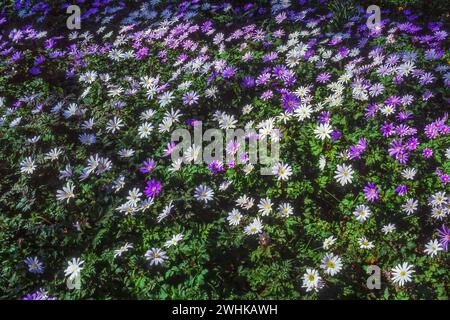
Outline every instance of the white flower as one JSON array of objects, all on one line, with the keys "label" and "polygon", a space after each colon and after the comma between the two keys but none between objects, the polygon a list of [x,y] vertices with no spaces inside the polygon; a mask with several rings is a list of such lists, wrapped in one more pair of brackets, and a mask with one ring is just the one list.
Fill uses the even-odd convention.
[{"label": "white flower", "polygon": [[272,211],[272,206],[273,204],[269,198],[264,198],[266,199],[261,199],[259,205],[258,203],[259,214],[260,212],[262,216],[266,216],[270,214]]},{"label": "white flower", "polygon": [[288,203],[281,203],[279,207],[279,214],[283,217],[288,217],[293,214],[293,210],[292,206]]},{"label": "white flower", "polygon": [[391,224],[384,225],[382,228],[382,232],[386,235],[395,231],[396,229],[395,225],[390,223]]},{"label": "white flower", "polygon": [[322,123],[324,124],[319,124],[314,131],[315,136],[320,139],[323,140],[327,138],[331,138],[332,127],[327,123]]},{"label": "white flower", "polygon": [[80,273],[83,268],[81,266],[84,262],[85,261],[80,261],[80,258],[72,258],[72,260],[70,261],[68,261],[68,266],[65,270],[65,276],[69,276],[69,280],[73,280],[80,277]]},{"label": "white flower", "polygon": [[446,203],[447,199],[446,193],[444,192],[437,192],[431,196],[430,206],[435,207],[441,206]]},{"label": "white flower", "polygon": [[310,118],[313,110],[312,110],[311,106],[302,104],[299,107],[294,110],[294,116],[299,120],[297,121],[302,121]]},{"label": "white flower", "polygon": [[114,251],[114,258],[120,257],[123,253],[127,252],[129,249],[133,248],[133,244],[131,244],[127,242],[127,243],[118,249]]},{"label": "white flower", "polygon": [[157,219],[158,223],[160,222],[167,217],[168,217],[174,207],[172,201],[170,201],[169,204],[166,205],[162,211],[158,216]]},{"label": "white flower", "polygon": [[335,255],[332,253],[326,253],[325,257],[322,259],[322,263],[321,268],[324,269],[325,273],[326,273],[332,276],[338,273],[339,273],[342,268],[342,264],[341,259],[339,256]]},{"label": "white flower", "polygon": [[71,182],[67,182],[66,186],[64,186],[62,190],[57,190],[57,194],[56,196],[59,201],[67,200],[67,204],[70,200],[70,199],[75,197],[74,190],[74,186]]},{"label": "white flower", "polygon": [[356,217],[357,220],[360,221],[364,222],[365,221],[371,216],[371,211],[367,206],[363,205],[358,205],[353,213]]},{"label": "white flower", "polygon": [[335,173],[335,179],[343,186],[347,184],[352,182],[354,172],[351,166],[352,165],[348,165],[344,164],[342,165],[338,165],[336,170]]},{"label": "white flower", "polygon": [[359,243],[361,249],[372,249],[374,246],[373,242],[368,240],[366,237],[362,237],[358,239],[358,243]]},{"label": "white flower", "polygon": [[327,250],[334,244],[337,239],[333,236],[331,236],[327,238],[323,241],[323,246],[322,244],[323,249]]},{"label": "white flower", "polygon": [[139,201],[142,200],[139,198],[143,195],[142,194],[138,188],[134,188],[133,190],[129,191],[129,194],[127,198],[129,204],[135,206],[136,206]]},{"label": "white flower", "polygon": [[449,159],[450,159],[450,147],[446,149],[445,154],[446,158]]},{"label": "white flower", "polygon": [[194,196],[198,201],[203,201],[206,203],[211,200],[212,200],[214,195],[214,191],[210,188],[204,185],[199,185],[201,186],[196,187],[195,191]]},{"label": "white flower", "polygon": [[150,135],[153,128],[153,126],[151,123],[147,122],[146,122],[139,126],[138,130],[138,134],[141,139],[147,138]]},{"label": "white flower", "polygon": [[410,265],[406,262],[403,263],[398,265],[392,269],[392,280],[395,284],[399,283],[398,284],[401,288],[405,283],[413,281],[412,280],[411,276],[416,271],[414,270],[412,265]]},{"label": "white flower", "polygon": [[325,168],[326,164],[326,159],[324,155],[321,155],[319,159],[319,168],[322,172]]},{"label": "white flower", "polygon": [[173,93],[170,91],[163,93],[162,95],[158,97],[160,107],[164,107],[170,104],[174,98]]},{"label": "white flower", "polygon": [[245,227],[244,232],[247,235],[253,235],[261,233],[263,229],[263,226],[261,221],[259,218],[255,218],[249,225]]},{"label": "white flower", "polygon": [[418,171],[414,168],[405,168],[402,172],[402,177],[409,180],[413,180],[417,172]]},{"label": "white flower", "polygon": [[185,151],[184,157],[186,162],[196,161],[200,155],[201,151],[201,147],[194,144]]},{"label": "white flower", "polygon": [[438,251],[442,251],[443,249],[442,245],[439,241],[435,239],[436,240],[431,240],[426,244],[424,252],[427,254],[432,257],[438,253]]},{"label": "white flower", "polygon": [[278,176],[278,180],[288,180],[289,178],[292,174],[292,170],[290,166],[286,164],[281,163],[275,164],[272,169],[272,172],[273,174]]},{"label": "white flower", "polygon": [[307,292],[313,291],[318,291],[323,285],[322,279],[319,274],[317,270],[313,269],[307,268],[306,272],[303,276],[303,282],[302,286],[304,289],[305,287]]},{"label": "white flower", "polygon": [[180,169],[183,161],[180,157],[180,159],[177,159],[172,162],[171,166],[168,170],[170,171],[168,172],[175,172],[180,170]]},{"label": "white flower", "polygon": [[152,248],[145,253],[145,258],[150,261],[150,266],[154,265],[158,265],[161,264],[167,259],[166,252],[159,248]]},{"label": "white flower", "polygon": [[62,152],[63,151],[59,148],[53,148],[45,155],[44,159],[47,160],[53,161],[58,159]]},{"label": "white flower", "polygon": [[171,240],[166,241],[164,246],[168,248],[172,246],[176,246],[177,245],[179,241],[183,240],[184,235],[180,233],[175,235],[170,239]]},{"label": "white flower", "polygon": [[35,163],[34,162],[31,157],[26,157],[25,159],[21,161],[20,166],[21,164],[21,170],[20,168],[21,173],[31,174],[35,171],[36,167]]},{"label": "white flower", "polygon": [[236,209],[234,209],[230,212],[229,213],[227,219],[229,224],[235,226],[239,225],[242,218],[242,214]]},{"label": "white flower", "polygon": [[413,213],[417,210],[418,205],[418,201],[411,198],[409,199],[407,199],[406,203],[402,205],[402,207],[403,211],[409,215]]},{"label": "white flower", "polygon": [[121,119],[115,116],[112,120],[109,120],[106,127],[106,130],[109,134],[109,132],[114,133],[117,131],[121,131],[120,130],[124,125]]}]

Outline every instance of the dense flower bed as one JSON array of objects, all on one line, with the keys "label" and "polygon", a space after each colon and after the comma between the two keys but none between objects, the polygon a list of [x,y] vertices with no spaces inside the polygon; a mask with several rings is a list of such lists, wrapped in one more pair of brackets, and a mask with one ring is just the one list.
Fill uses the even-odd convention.
[{"label": "dense flower bed", "polygon": [[[0,258],[0,298],[27,299],[133,298],[146,299],[272,298],[287,299],[345,298],[386,299],[449,298],[450,133],[450,55],[448,51],[448,23],[429,19],[406,8],[382,9],[380,26],[368,29],[366,8],[355,5],[342,15],[335,3],[306,1],[207,2],[192,0],[176,2],[152,1],[130,5],[120,0],[75,1],[82,9],[81,30],[68,31],[64,6],[34,1],[5,2],[0,15]],[[272,175],[261,175],[262,163],[253,163],[238,141],[224,141],[226,160],[202,163],[200,153],[205,146],[191,141],[179,160],[173,160],[178,144],[170,138],[175,129],[244,129],[247,142],[266,138],[280,144],[279,159],[270,163]],[[380,289],[367,286],[374,265],[380,272]]]}]

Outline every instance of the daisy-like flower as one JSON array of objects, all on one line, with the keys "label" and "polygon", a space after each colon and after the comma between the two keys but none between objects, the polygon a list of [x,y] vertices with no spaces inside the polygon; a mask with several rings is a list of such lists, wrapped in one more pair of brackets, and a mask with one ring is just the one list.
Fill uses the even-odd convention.
[{"label": "daisy-like flower", "polygon": [[172,246],[176,246],[177,245],[179,241],[183,240],[184,235],[180,233],[175,235],[174,235],[171,239],[165,242],[164,246],[168,248]]},{"label": "daisy-like flower", "polygon": [[20,165],[21,167],[20,172],[23,173],[27,174],[31,174],[35,171],[36,167],[35,163],[32,159],[31,157],[26,157],[25,159],[21,161]]},{"label": "daisy-like flower", "polygon": [[213,199],[214,195],[214,191],[210,188],[204,185],[199,185],[201,186],[196,187],[195,191],[194,196],[198,201],[202,201],[206,203],[207,203]]},{"label": "daisy-like flower", "polygon": [[279,214],[283,217],[287,217],[286,218],[293,214],[293,210],[292,206],[288,203],[281,203],[278,210]]},{"label": "daisy-like flower", "polygon": [[254,218],[254,219],[249,225],[245,227],[244,232],[247,235],[253,235],[261,233],[263,229],[263,225],[260,219],[258,218]]},{"label": "daisy-like flower", "polygon": [[325,257],[322,260],[321,268],[324,269],[324,272],[332,276],[340,272],[342,268],[342,264],[341,259],[339,256],[335,255],[332,253],[326,253]]},{"label": "daisy-like flower", "polygon": [[286,164],[281,163],[275,164],[272,169],[272,172],[273,174],[278,176],[278,180],[288,180],[289,178],[292,174],[292,170],[290,166]]},{"label": "daisy-like flower", "polygon": [[412,214],[413,213],[417,210],[418,205],[418,201],[414,199],[410,198],[411,199],[407,199],[406,203],[402,205],[402,208],[404,212],[408,215]]},{"label": "daisy-like flower", "polygon": [[301,287],[306,288],[306,292],[315,291],[317,292],[323,285],[322,280],[317,270],[309,268],[307,268],[306,272],[303,276],[303,283]]},{"label": "daisy-like flower", "polygon": [[347,184],[352,182],[354,172],[351,166],[350,165],[342,164],[343,165],[338,165],[334,176],[337,181],[338,182],[343,186]]},{"label": "daisy-like flower", "polygon": [[242,218],[242,214],[236,209],[234,209],[230,212],[229,213],[227,219],[229,224],[233,226],[235,226],[239,225]]},{"label": "daisy-like flower", "polygon": [[294,110],[294,116],[299,120],[297,121],[302,121],[310,118],[313,111],[312,107],[308,105],[302,104],[299,107]]},{"label": "daisy-like flower", "polygon": [[413,180],[417,172],[418,171],[414,168],[406,168],[401,172],[402,177],[408,180]]},{"label": "daisy-like flower", "polygon": [[315,136],[320,139],[323,140],[327,138],[330,139],[331,137],[332,127],[327,123],[322,123],[318,125],[314,131]]},{"label": "daisy-like flower", "polygon": [[156,266],[162,264],[168,258],[165,251],[164,251],[160,248],[152,248],[145,253],[145,258],[150,261],[150,266],[154,265]]},{"label": "daisy-like flower", "polygon": [[396,229],[395,225],[391,223],[390,224],[384,225],[382,228],[382,232],[386,235],[391,233],[395,231]]},{"label": "daisy-like flower", "polygon": [[109,120],[106,127],[106,131],[109,133],[115,133],[116,131],[120,131],[120,130],[124,125],[121,119],[117,117],[112,118],[114,119]]},{"label": "daisy-like flower", "polygon": [[412,275],[415,271],[412,265],[410,265],[406,262],[402,263],[404,264],[399,264],[395,267],[392,270],[392,280],[394,284],[398,284],[401,288],[405,283],[411,282],[412,280]]},{"label": "daisy-like flower", "polygon": [[450,147],[446,149],[445,154],[446,158],[449,159],[450,159]]},{"label": "daisy-like flower", "polygon": [[127,252],[128,250],[133,248],[133,244],[131,243],[126,242],[123,246],[118,249],[114,250],[114,258],[120,257],[123,253]]},{"label": "daisy-like flower", "polygon": [[267,216],[272,212],[272,208],[273,204],[269,198],[264,198],[266,199],[261,199],[259,205],[258,203],[259,214],[260,212],[262,216]]},{"label": "daisy-like flower", "polygon": [[335,242],[337,239],[333,236],[331,236],[327,238],[323,241],[323,245],[322,246],[324,250],[328,250]]},{"label": "daisy-like flower", "polygon": [[185,161],[190,162],[194,161],[195,163],[200,156],[201,151],[201,147],[194,144],[185,151],[184,157]]},{"label": "daisy-like flower", "polygon": [[326,159],[324,155],[321,155],[319,159],[319,168],[322,172],[325,168],[326,164]]},{"label": "daisy-like flower", "polygon": [[139,126],[138,130],[138,134],[141,139],[148,138],[151,133],[152,129],[153,131],[153,126],[152,124],[148,122],[145,122]]},{"label": "daisy-like flower", "polygon": [[431,240],[426,244],[424,252],[430,256],[432,257],[438,253],[438,252],[443,250],[442,244],[436,239],[435,240]]},{"label": "daisy-like flower", "polygon": [[61,189],[63,190],[57,190],[57,194],[56,196],[57,200],[61,201],[66,200],[67,202],[67,204],[70,200],[70,199],[75,197],[74,190],[74,186],[70,181]]},{"label": "daisy-like flower", "polygon": [[28,257],[23,261],[27,264],[28,268],[28,271],[32,273],[43,273],[44,269],[43,263],[35,256],[36,257]]},{"label": "daisy-like flower", "polygon": [[70,261],[68,261],[68,266],[65,270],[65,276],[68,276],[70,280],[73,280],[80,277],[80,273],[83,268],[83,267],[80,266],[85,262],[79,259],[81,258],[72,258],[72,260]]},{"label": "daisy-like flower", "polygon": [[54,161],[58,159],[62,152],[63,151],[59,148],[53,148],[47,153],[46,154],[44,158],[46,160]]},{"label": "daisy-like flower", "polygon": [[173,161],[170,168],[168,170],[171,172],[175,172],[180,170],[181,168],[181,164],[182,166],[183,160],[181,159],[177,159]]},{"label": "daisy-like flower", "polygon": [[358,221],[362,221],[363,222],[367,220],[371,215],[372,214],[370,209],[367,206],[363,205],[358,205],[353,213]]},{"label": "daisy-like flower", "polygon": [[134,188],[134,189],[129,191],[129,195],[127,197],[128,203],[134,206],[136,206],[139,201],[142,200],[139,198],[143,195],[142,194],[138,188]]},{"label": "daisy-like flower", "polygon": [[162,220],[163,220],[168,217],[174,207],[173,202],[174,201],[170,201],[163,209],[159,215],[158,214],[157,220],[159,224]]},{"label": "daisy-like flower", "polygon": [[372,249],[374,246],[373,242],[368,240],[366,237],[362,237],[358,239],[358,243],[359,243],[361,249]]},{"label": "daisy-like flower", "polygon": [[192,91],[185,94],[182,99],[184,104],[189,105],[189,106],[197,103],[199,98],[198,94],[196,92]]}]

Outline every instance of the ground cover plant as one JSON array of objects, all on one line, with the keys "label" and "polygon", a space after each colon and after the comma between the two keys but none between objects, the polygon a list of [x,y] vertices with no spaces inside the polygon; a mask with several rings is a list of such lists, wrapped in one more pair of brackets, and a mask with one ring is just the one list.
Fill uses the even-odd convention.
[{"label": "ground cover plant", "polygon": [[[0,13],[0,299],[449,299],[450,188],[450,55],[448,49],[448,15],[444,3],[437,1],[380,1],[380,21],[371,28],[366,8],[373,3],[353,1],[153,1],[81,0],[70,2],[18,0],[1,2]],[[245,139],[222,141],[223,159],[207,163],[202,156],[211,140],[203,134],[209,129],[245,131]],[[267,140],[279,147],[279,156],[254,162],[248,144]],[[71,30],[66,8],[76,4],[81,10],[80,28]],[[195,138],[190,141],[173,141],[173,132],[183,129]],[[201,131],[199,143],[193,131]],[[260,174],[266,166],[271,174]]]}]

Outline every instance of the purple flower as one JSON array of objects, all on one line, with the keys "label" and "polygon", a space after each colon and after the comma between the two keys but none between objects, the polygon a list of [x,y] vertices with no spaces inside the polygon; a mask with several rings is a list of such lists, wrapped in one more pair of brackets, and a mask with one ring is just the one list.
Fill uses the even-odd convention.
[{"label": "purple flower", "polygon": [[163,156],[166,157],[170,156],[171,154],[174,150],[176,146],[176,143],[174,142],[170,142],[169,144],[168,142],[166,149],[164,151]]},{"label": "purple flower", "polygon": [[223,171],[224,169],[224,167],[222,162],[217,160],[213,160],[208,166],[208,167],[212,173],[219,173]]},{"label": "purple flower", "polygon": [[444,183],[445,186],[449,181],[450,183],[450,176],[447,174],[442,174],[440,177],[441,182]]},{"label": "purple flower", "polygon": [[333,142],[337,141],[342,135],[342,133],[338,130],[333,130],[331,133],[331,138]]},{"label": "purple flower", "polygon": [[226,79],[231,78],[236,74],[236,70],[235,68],[230,66],[231,67],[227,67],[224,71],[223,70],[222,77]]},{"label": "purple flower", "polygon": [[283,95],[283,103],[282,108],[286,110],[288,113],[292,113],[299,105],[300,104],[297,98],[294,94],[289,93]]},{"label": "purple flower", "polygon": [[42,262],[35,256],[36,257],[27,257],[24,261],[27,265],[30,273],[43,273],[44,271],[44,267]]},{"label": "purple flower", "polygon": [[323,72],[325,73],[320,73],[317,77],[316,81],[320,83],[325,83],[329,81],[331,77],[331,74],[327,72]]},{"label": "purple flower", "polygon": [[255,86],[255,82],[254,78],[250,76],[245,76],[243,80],[242,85],[244,88],[251,88]]},{"label": "purple flower", "polygon": [[330,116],[329,112],[325,111],[323,112],[322,112],[319,118],[319,122],[322,124],[329,123],[331,119]]},{"label": "purple flower", "polygon": [[359,159],[361,158],[361,154],[366,150],[367,146],[367,144],[366,139],[362,138],[358,141],[358,144],[350,147],[349,156],[350,154],[350,159],[354,159],[355,158]]},{"label": "purple flower", "polygon": [[403,144],[401,139],[399,140],[393,140],[390,144],[391,148],[388,149],[389,155],[392,156],[393,156],[399,153],[403,153]]},{"label": "purple flower", "polygon": [[145,174],[148,173],[149,173],[155,169],[156,165],[154,160],[152,159],[148,159],[148,160],[143,162],[143,167],[140,168],[140,172]]},{"label": "purple flower", "polygon": [[402,152],[397,153],[395,157],[396,160],[401,164],[405,164],[408,160],[408,155],[410,155],[406,152],[402,151]]},{"label": "purple flower", "polygon": [[197,103],[199,98],[198,94],[196,92],[192,91],[190,92],[186,92],[188,93],[184,94],[182,99],[184,104],[187,105],[192,105]]},{"label": "purple flower", "polygon": [[143,58],[148,55],[149,49],[147,47],[143,47],[139,49],[136,54],[136,58],[139,60]]},{"label": "purple flower", "polygon": [[35,292],[29,293],[21,299],[24,300],[57,300],[56,297],[50,296],[47,293],[47,292],[42,289],[39,289],[41,290]]},{"label": "purple flower", "polygon": [[407,194],[408,190],[406,185],[400,185],[394,190],[401,196],[402,196],[406,194]]},{"label": "purple flower", "polygon": [[439,234],[440,242],[442,245],[445,251],[449,250],[448,249],[448,244],[450,241],[450,228],[448,228],[444,225],[442,225],[441,230],[437,230]]},{"label": "purple flower", "polygon": [[154,179],[151,179],[153,180],[147,182],[147,186],[144,190],[145,195],[148,197],[154,197],[160,193],[162,188],[161,186],[161,182]]},{"label": "purple flower", "polygon": [[391,136],[394,132],[394,127],[392,123],[384,122],[385,123],[381,126],[380,130],[382,133],[384,137],[386,137]]},{"label": "purple flower", "polygon": [[425,158],[429,158],[433,155],[433,151],[431,149],[427,148],[425,148],[422,153]]},{"label": "purple flower", "polygon": [[414,138],[410,138],[410,140],[409,138],[406,144],[406,148],[411,151],[416,149],[418,145],[419,144],[418,139]]},{"label": "purple flower", "polygon": [[365,188],[363,189],[365,196],[366,200],[373,202],[374,201],[379,199],[378,188],[376,184],[372,182],[369,182]]}]

